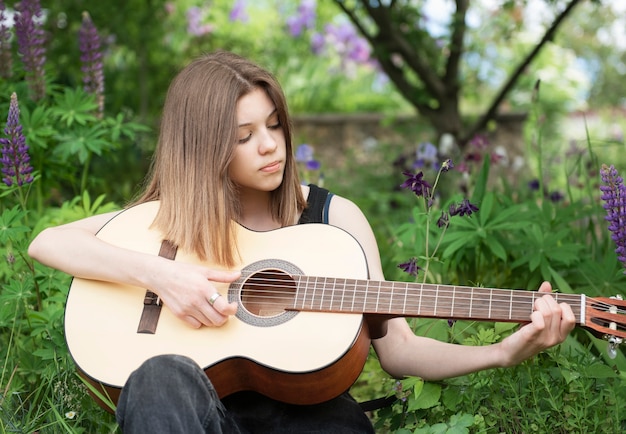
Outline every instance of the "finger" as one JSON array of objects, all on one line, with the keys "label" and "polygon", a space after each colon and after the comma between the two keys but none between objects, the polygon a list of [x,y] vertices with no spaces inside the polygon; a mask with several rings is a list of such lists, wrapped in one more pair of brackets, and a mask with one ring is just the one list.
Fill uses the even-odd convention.
[{"label": "finger", "polygon": [[241,271],[236,270],[234,271],[221,270],[207,269],[206,275],[208,280],[218,282],[228,283],[237,280],[241,275]]},{"label": "finger", "polygon": [[571,332],[576,325],[576,318],[570,305],[566,303],[561,303],[560,305],[562,313],[561,330],[562,336],[564,340],[565,336]]},{"label": "finger", "polygon": [[196,328],[200,328],[202,326],[202,322],[198,321],[197,319],[190,315],[186,315],[188,316],[183,317],[183,320],[192,327],[198,329]]},{"label": "finger", "polygon": [[552,287],[550,283],[551,282],[544,281],[541,285],[539,289],[539,292],[546,293],[551,293],[552,291]]},{"label": "finger", "polygon": [[220,326],[226,323],[231,315],[236,314],[237,306],[236,302],[230,303],[221,295],[217,297],[213,296],[197,307],[197,313],[193,316],[203,324],[207,326]]},{"label": "finger", "polygon": [[569,327],[569,322],[564,326],[563,316],[564,309],[562,305],[557,303],[553,297],[549,295],[544,295],[542,298],[536,301],[536,308],[541,314],[545,328],[549,335],[546,335],[549,344],[553,345],[563,340],[566,334],[562,332]]},{"label": "finger", "polygon": [[233,302],[229,303],[225,296],[220,296],[216,298],[212,295],[213,301],[211,304],[211,299],[209,300],[209,304],[213,309],[215,311],[222,315],[227,316],[234,315],[237,310],[237,303]]}]

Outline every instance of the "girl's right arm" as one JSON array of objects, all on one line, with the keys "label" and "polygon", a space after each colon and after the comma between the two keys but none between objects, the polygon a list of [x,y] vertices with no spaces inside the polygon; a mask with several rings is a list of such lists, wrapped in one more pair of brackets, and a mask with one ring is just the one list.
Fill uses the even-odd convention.
[{"label": "girl's right arm", "polygon": [[237,271],[231,272],[211,269],[204,266],[173,261],[157,256],[134,251],[115,246],[96,237],[98,230],[117,214],[113,212],[90,217],[60,226],[44,229],[30,244],[28,252],[30,256],[43,264],[81,278],[122,283],[149,289],[158,295],[174,314],[194,327],[218,325],[224,324],[228,317],[236,312],[236,305],[230,304],[221,296],[212,307],[207,301],[217,290],[211,282],[233,282],[241,274]]}]

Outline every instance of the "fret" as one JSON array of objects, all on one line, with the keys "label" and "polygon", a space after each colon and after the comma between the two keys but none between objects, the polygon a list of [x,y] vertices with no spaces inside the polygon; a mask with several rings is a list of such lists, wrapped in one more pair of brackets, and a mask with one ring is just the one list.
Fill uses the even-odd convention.
[{"label": "fret", "polygon": [[514,295],[513,291],[510,291],[509,308],[509,319],[513,318],[512,317],[513,301],[513,295]]},{"label": "fret", "polygon": [[438,295],[436,292],[434,295],[434,302],[433,315],[436,316],[437,314],[437,305],[439,300],[438,299]]},{"label": "fret", "polygon": [[344,290],[342,291],[341,298],[340,306],[339,310],[342,311],[344,310],[343,305],[344,307],[345,291],[345,279],[344,281]]},{"label": "fret", "polygon": [[472,287],[470,291],[470,298],[469,315],[470,319],[472,316],[473,301],[474,297],[473,295],[474,293],[474,288]]},{"label": "fret", "polygon": [[419,298],[417,301],[417,313],[419,316],[422,312],[422,297],[424,294],[423,288],[420,285],[420,288],[418,289],[420,293]]},{"label": "fret", "polygon": [[353,312],[354,312],[354,300],[356,297],[356,282],[353,280],[351,280],[351,282],[355,282],[352,286],[352,304],[350,307],[350,311]]},{"label": "fret", "polygon": [[303,310],[305,305],[306,299],[307,290],[309,287],[309,276],[304,276],[306,279],[306,283],[304,286],[304,292],[302,295],[302,303],[301,307]]},{"label": "fret", "polygon": [[582,295],[580,301],[581,301],[580,306],[580,324],[586,324],[586,316],[585,318],[586,313],[585,309],[586,301],[586,296],[584,295]]},{"label": "fret", "polygon": [[391,288],[389,306],[389,313],[391,313],[392,309],[393,302],[393,298],[394,292],[395,282],[391,282]]},{"label": "fret", "polygon": [[492,316],[492,310],[493,294],[493,290],[489,290],[489,303],[488,318],[491,318]]},{"label": "fret", "polygon": [[367,281],[364,286],[365,286],[365,289],[363,303],[363,307],[362,309],[365,313],[366,309],[366,304],[368,297],[368,288]]},{"label": "fret", "polygon": [[312,281],[312,285],[311,286],[307,292],[307,296],[305,300],[306,305],[310,307],[312,310],[313,306],[313,302],[315,298],[317,283],[319,278],[315,277]]},{"label": "fret", "polygon": [[334,307],[334,296],[337,289],[337,279],[335,278],[336,279],[332,279],[332,288],[330,298],[330,309],[332,310]]},{"label": "fret", "polygon": [[[450,316],[453,317],[454,317],[455,298],[456,292],[456,286],[453,286],[452,296],[451,307],[451,311]],[[439,285],[437,287],[439,290]]]},{"label": "fret", "polygon": [[404,296],[403,304],[402,308],[402,312],[405,313],[406,313],[407,300],[408,294],[408,285],[405,285]]},{"label": "fret", "polygon": [[378,311],[378,303],[380,300],[380,291],[382,286],[382,282],[378,282],[378,291],[376,291],[376,306],[374,306],[374,309],[377,313]]},{"label": "fret", "polygon": [[326,286],[326,279],[324,276],[324,284],[322,285],[321,292],[320,303],[319,301],[320,310],[323,310],[324,308],[324,307],[323,303],[325,294]]}]

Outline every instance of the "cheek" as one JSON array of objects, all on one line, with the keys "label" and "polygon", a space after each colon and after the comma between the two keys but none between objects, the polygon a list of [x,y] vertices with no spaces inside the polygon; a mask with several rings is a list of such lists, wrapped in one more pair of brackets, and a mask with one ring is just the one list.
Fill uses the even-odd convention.
[{"label": "cheek", "polygon": [[235,181],[239,180],[246,171],[245,169],[246,165],[246,155],[240,150],[235,152],[233,159],[230,164],[228,170],[231,180]]}]

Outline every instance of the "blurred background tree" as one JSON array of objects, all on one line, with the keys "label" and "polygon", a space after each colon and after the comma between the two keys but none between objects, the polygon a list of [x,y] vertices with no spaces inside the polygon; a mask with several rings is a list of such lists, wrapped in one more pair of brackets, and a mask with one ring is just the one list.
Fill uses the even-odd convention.
[{"label": "blurred background tree", "polygon": [[[184,62],[203,52],[218,49],[234,50],[259,62],[274,71],[284,85],[295,113],[370,111],[405,113],[414,110],[440,134],[451,133],[462,145],[503,111],[518,110],[527,111],[532,101],[533,88],[540,78],[543,86],[564,89],[568,94],[545,96],[544,100],[560,113],[589,100],[596,106],[622,104],[618,93],[612,91],[624,72],[624,46],[616,45],[610,30],[619,24],[619,10],[609,6],[617,2],[574,0],[430,1],[297,0],[283,1],[181,0],[127,0],[88,4],[89,13],[107,41],[107,103],[113,112],[123,108],[136,114],[140,120],[155,125],[168,81]],[[60,80],[71,81],[77,67],[76,58],[67,51],[86,5],[80,0],[53,0],[48,3],[51,35],[51,55],[57,59]],[[555,75],[544,73],[549,66]]]}]

